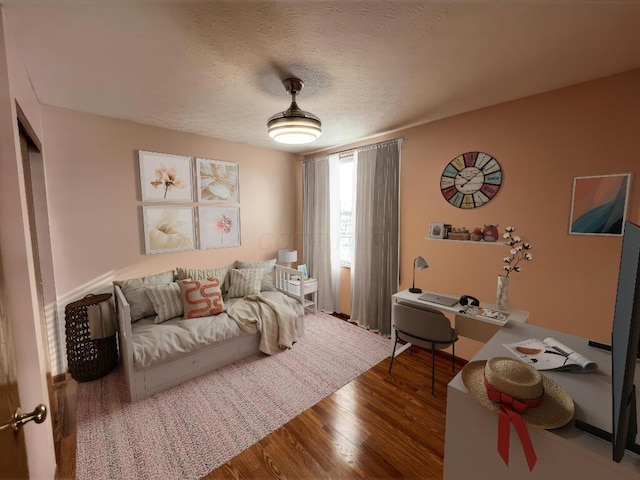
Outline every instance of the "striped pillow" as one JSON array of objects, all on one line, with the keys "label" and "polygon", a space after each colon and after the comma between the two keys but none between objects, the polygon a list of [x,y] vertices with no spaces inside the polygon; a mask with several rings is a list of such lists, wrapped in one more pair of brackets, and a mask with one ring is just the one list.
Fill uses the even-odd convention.
[{"label": "striped pillow", "polygon": [[264,273],[264,269],[260,268],[253,268],[251,269],[230,269],[230,275],[231,283],[229,288],[228,295],[229,298],[239,298],[248,295],[256,295],[260,293],[262,281]]},{"label": "striped pillow", "polygon": [[182,280],[178,281],[184,312],[184,318],[193,318],[216,315],[225,311],[222,295],[220,288],[221,283],[220,279],[214,277],[203,280]]},{"label": "striped pillow", "polygon": [[273,272],[276,261],[275,257],[274,259],[266,261],[258,262],[252,262],[237,260],[234,266],[238,269],[250,269],[259,268],[263,270],[263,274],[261,284],[261,291],[274,291],[276,290],[273,284]]},{"label": "striped pillow", "polygon": [[183,316],[183,307],[180,289],[177,283],[173,282],[166,285],[151,286],[147,288],[147,293],[157,315],[154,321],[155,324],[161,323],[170,319]]},{"label": "striped pillow", "polygon": [[228,275],[229,267],[221,267],[210,269],[198,269],[180,267],[176,268],[178,281],[187,279],[196,280],[205,280],[211,278],[217,278],[221,280],[221,290],[224,292],[228,283]]},{"label": "striped pillow", "polygon": [[165,285],[174,281],[174,271],[168,271],[162,273],[150,276],[120,281],[114,281],[114,284],[120,287],[123,294],[130,306],[130,311],[131,321],[134,322],[147,316],[154,315],[155,311],[150,299],[146,291],[147,287],[158,285]]}]

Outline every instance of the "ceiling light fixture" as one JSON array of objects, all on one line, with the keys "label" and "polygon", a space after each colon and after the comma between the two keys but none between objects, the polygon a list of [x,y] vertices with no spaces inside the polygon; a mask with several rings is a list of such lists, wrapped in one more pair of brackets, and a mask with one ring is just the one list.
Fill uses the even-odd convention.
[{"label": "ceiling light fixture", "polygon": [[292,97],[292,102],[288,110],[276,114],[269,118],[267,125],[269,136],[277,142],[288,144],[303,144],[313,142],[322,135],[320,118],[311,113],[301,110],[296,103],[296,97],[304,87],[304,83],[299,78],[289,78],[282,81],[286,90]]}]

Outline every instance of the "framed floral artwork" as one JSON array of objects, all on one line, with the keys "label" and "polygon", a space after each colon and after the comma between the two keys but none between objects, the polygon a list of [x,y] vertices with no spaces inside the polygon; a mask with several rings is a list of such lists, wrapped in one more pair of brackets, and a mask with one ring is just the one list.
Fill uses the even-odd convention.
[{"label": "framed floral artwork", "polygon": [[192,157],[144,151],[140,150],[139,154],[141,189],[142,202],[191,202],[193,198],[193,164]]},{"label": "framed floral artwork", "polygon": [[198,206],[199,244],[199,248],[203,249],[222,248],[237,247],[241,245],[241,236],[239,207],[231,206]]},{"label": "framed floral artwork", "polygon": [[194,208],[189,206],[143,206],[143,213],[145,248],[146,254],[166,253],[195,250],[195,231]]},{"label": "framed floral artwork", "polygon": [[574,177],[569,228],[569,233],[579,235],[601,235],[618,236],[623,234],[623,228],[626,215],[631,177],[631,174],[615,174],[611,175]]},{"label": "framed floral artwork", "polygon": [[196,160],[197,169],[196,174],[197,196],[198,202],[235,203],[239,203],[239,165],[238,163],[198,158]]}]

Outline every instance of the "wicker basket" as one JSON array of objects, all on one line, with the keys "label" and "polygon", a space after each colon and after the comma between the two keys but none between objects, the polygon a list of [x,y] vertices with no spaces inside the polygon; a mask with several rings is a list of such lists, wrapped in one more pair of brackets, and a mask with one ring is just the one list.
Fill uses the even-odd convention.
[{"label": "wicker basket", "polygon": [[465,233],[455,232],[456,233],[450,232],[448,235],[448,239],[453,240],[470,240],[470,233],[466,232]]},{"label": "wicker basket", "polygon": [[116,367],[118,358],[116,335],[100,339],[91,340],[87,310],[88,306],[97,304],[110,299],[112,295],[108,294],[91,295],[65,306],[65,324],[67,359],[69,374],[78,382],[90,381],[106,375]]}]

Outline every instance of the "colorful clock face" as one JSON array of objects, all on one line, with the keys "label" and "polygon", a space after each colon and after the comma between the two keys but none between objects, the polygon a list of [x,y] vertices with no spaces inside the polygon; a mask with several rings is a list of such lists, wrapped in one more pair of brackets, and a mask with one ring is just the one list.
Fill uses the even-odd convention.
[{"label": "colorful clock face", "polygon": [[440,183],[441,191],[445,199],[452,205],[458,208],[469,209],[479,207],[489,202],[497,193],[500,188],[503,178],[501,167],[495,158],[488,154],[481,152],[467,152],[453,159],[445,168],[442,174]]}]

